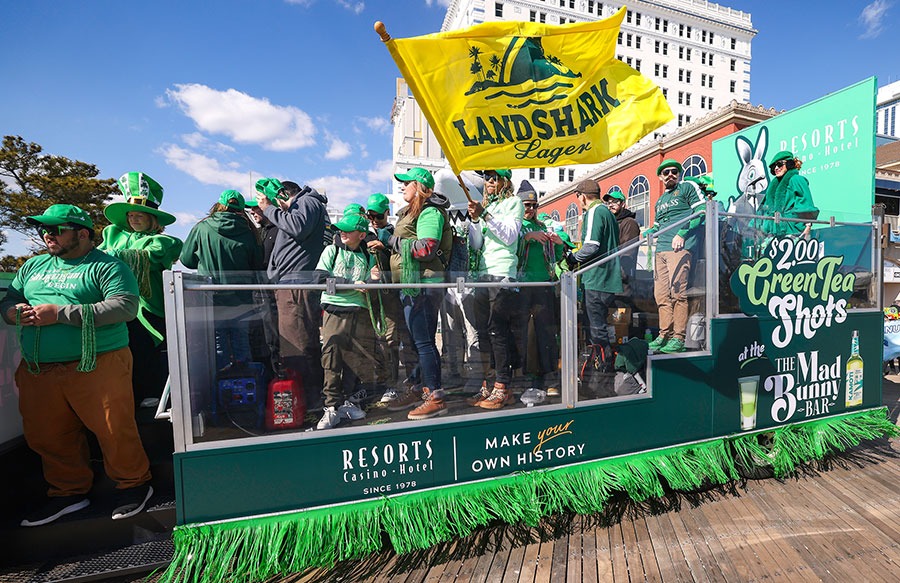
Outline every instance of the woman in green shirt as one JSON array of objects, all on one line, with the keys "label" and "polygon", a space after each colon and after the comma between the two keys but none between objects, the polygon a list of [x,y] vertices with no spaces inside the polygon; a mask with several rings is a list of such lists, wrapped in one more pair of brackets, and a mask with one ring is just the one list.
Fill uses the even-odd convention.
[{"label": "woman in green shirt", "polygon": [[175,222],[175,216],[158,209],[163,199],[163,188],[149,176],[140,172],[129,172],[119,177],[118,186],[126,201],[111,203],[103,213],[112,223],[103,230],[103,241],[99,249],[124,261],[131,269],[139,283],[140,301],[137,317],[128,323],[129,347],[133,355],[132,379],[136,405],[153,406],[161,393],[168,374],[168,364],[162,353],[166,348],[162,272],[171,268],[182,250],[182,240],[162,233],[165,227]]},{"label": "woman in green shirt", "polygon": [[447,198],[434,191],[434,178],[430,172],[422,168],[413,168],[404,174],[396,174],[395,178],[403,184],[403,199],[408,205],[400,211],[394,233],[390,238],[392,281],[410,283],[410,287],[401,291],[401,302],[407,327],[419,358],[418,366],[413,381],[422,383],[424,395],[412,390],[387,404],[387,409],[395,411],[421,404],[408,414],[408,419],[424,419],[446,414],[441,379],[441,360],[435,341],[440,304],[444,293],[442,289],[422,289],[416,284],[442,282],[452,246],[452,232],[446,209],[450,206]]}]

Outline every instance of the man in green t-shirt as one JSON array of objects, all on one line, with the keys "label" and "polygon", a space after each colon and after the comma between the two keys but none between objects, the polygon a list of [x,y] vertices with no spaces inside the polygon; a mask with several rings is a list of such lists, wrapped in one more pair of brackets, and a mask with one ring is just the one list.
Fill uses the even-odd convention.
[{"label": "man in green t-shirt", "polygon": [[[611,370],[614,357],[609,339],[607,321],[610,307],[615,300],[616,295],[623,292],[619,258],[617,257],[584,272],[581,277],[581,282],[584,289],[584,310],[588,325],[591,343],[598,348],[604,367]],[[584,212],[581,235],[582,247],[578,251],[567,256],[567,263],[571,266],[578,264],[584,265],[600,261],[618,248],[619,242],[619,229],[615,217],[606,205],[602,204],[599,186],[595,180],[585,179],[576,185],[575,194]]]},{"label": "man in green t-shirt", "polygon": [[108,476],[117,483],[118,493],[112,519],[123,519],[139,513],[153,493],[149,463],[136,427],[131,377],[132,355],[128,347],[127,322],[136,316],[139,299],[138,284],[132,272],[123,262],[94,248],[92,219],[81,209],[72,205],[58,204],[50,206],[42,215],[27,217],[29,223],[36,226],[49,252],[29,259],[19,270],[0,306],[5,322],[18,326],[22,359],[15,375],[26,443],[41,456],[45,479],[50,485],[47,502],[20,522],[22,526],[40,526],[88,506],[93,477],[85,428],[96,434]]},{"label": "man in green t-shirt", "polygon": [[673,159],[666,159],[657,167],[657,174],[664,186],[664,191],[656,203],[654,223],[649,232],[654,232],[681,222],[681,227],[660,234],[656,241],[656,249],[654,267],[654,295],[658,306],[660,331],[658,337],[649,344],[650,350],[665,353],[683,353],[688,317],[687,288],[692,259],[692,251],[696,246],[697,231],[703,221],[702,216],[683,222],[688,216],[705,208],[699,188],[695,183],[681,180],[682,165]]}]

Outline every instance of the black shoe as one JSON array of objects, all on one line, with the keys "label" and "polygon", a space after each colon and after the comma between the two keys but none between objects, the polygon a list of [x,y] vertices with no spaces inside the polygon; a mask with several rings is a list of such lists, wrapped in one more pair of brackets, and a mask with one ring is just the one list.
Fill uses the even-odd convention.
[{"label": "black shoe", "polygon": [[51,523],[63,516],[86,508],[90,503],[89,499],[82,495],[74,495],[76,496],[54,497],[48,498],[44,505],[29,515],[20,522],[20,526],[27,527],[39,526]]},{"label": "black shoe", "polygon": [[153,494],[152,486],[148,484],[143,485],[118,491],[115,508],[112,514],[112,520],[118,520],[128,518],[140,513],[144,508],[146,503]]}]

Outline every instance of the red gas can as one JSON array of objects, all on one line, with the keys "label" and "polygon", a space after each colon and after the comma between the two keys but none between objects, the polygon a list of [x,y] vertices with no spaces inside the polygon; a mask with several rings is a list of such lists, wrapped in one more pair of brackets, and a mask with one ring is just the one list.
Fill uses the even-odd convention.
[{"label": "red gas can", "polygon": [[306,406],[300,377],[295,371],[287,369],[269,382],[266,410],[265,423],[267,431],[298,428],[302,426],[306,411]]}]

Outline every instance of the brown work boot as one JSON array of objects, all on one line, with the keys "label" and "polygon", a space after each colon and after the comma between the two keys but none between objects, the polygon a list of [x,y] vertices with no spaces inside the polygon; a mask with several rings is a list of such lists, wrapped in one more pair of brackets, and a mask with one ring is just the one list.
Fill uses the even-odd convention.
[{"label": "brown work boot", "polygon": [[421,391],[409,390],[408,391],[388,403],[386,407],[388,411],[396,412],[408,409],[417,405],[422,401],[423,395]]},{"label": "brown work boot", "polygon": [[493,389],[488,397],[478,403],[479,407],[491,410],[497,410],[502,408],[506,405],[512,403],[514,400],[513,396],[506,384],[495,382]]},{"label": "brown work boot", "polygon": [[443,398],[435,398],[433,392],[427,388],[423,388],[424,402],[408,413],[408,420],[421,420],[443,415],[447,413],[446,405]]},{"label": "brown work boot", "polygon": [[482,385],[479,392],[467,398],[466,401],[469,405],[474,406],[479,406],[480,402],[488,398],[491,394],[491,390],[487,386],[487,381],[483,381]]}]

